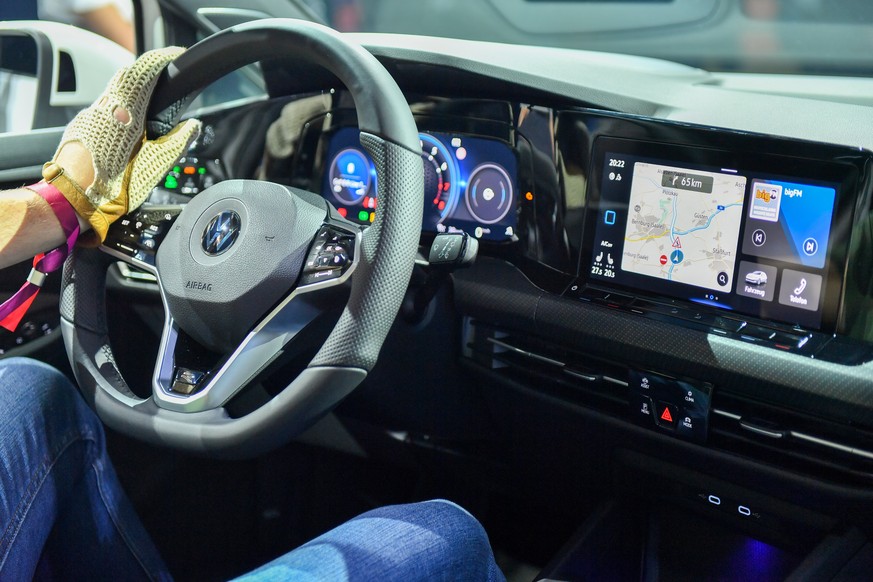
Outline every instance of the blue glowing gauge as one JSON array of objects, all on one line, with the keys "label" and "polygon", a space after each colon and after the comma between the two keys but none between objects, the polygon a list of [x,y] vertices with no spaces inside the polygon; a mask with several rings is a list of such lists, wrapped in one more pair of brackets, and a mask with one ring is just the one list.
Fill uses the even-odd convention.
[{"label": "blue glowing gauge", "polygon": [[421,144],[424,172],[425,194],[425,205],[430,204],[437,209],[440,222],[453,212],[457,204],[460,190],[457,181],[458,170],[455,161],[444,144],[429,134],[419,133]]},{"label": "blue glowing gauge", "polygon": [[498,164],[486,163],[480,165],[473,170],[468,181],[465,199],[467,208],[474,219],[483,224],[493,224],[502,220],[513,206],[513,194],[512,182],[506,170]]},{"label": "blue glowing gauge", "polygon": [[363,152],[353,148],[348,148],[339,152],[331,162],[329,172],[329,186],[334,197],[343,205],[353,206],[359,204],[364,197],[369,193],[371,186],[373,169],[372,165]]}]

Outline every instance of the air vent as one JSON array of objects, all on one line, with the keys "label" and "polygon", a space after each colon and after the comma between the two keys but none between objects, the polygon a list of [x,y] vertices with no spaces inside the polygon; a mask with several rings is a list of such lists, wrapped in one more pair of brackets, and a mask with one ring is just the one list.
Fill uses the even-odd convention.
[{"label": "air vent", "polygon": [[505,330],[478,322],[468,320],[465,326],[464,355],[480,365],[512,380],[522,380],[534,385],[536,389],[574,403],[590,406],[618,416],[625,416],[628,406],[627,369],[602,360],[581,357],[577,354],[524,333]]},{"label": "air vent", "polygon": [[710,444],[714,447],[730,451],[758,460],[833,481],[848,482],[868,486],[873,483],[873,433],[861,427],[842,424],[717,391],[713,401],[714,408],[711,418]]},{"label": "air vent", "polygon": [[[704,446],[738,455],[768,465],[836,483],[865,486],[873,485],[873,430],[842,424],[727,393],[715,386],[712,399],[708,440]],[[626,364],[592,357],[519,331],[497,327],[468,319],[464,327],[464,357],[510,381],[523,383],[533,390],[634,423],[630,413],[628,379],[629,369]]]}]

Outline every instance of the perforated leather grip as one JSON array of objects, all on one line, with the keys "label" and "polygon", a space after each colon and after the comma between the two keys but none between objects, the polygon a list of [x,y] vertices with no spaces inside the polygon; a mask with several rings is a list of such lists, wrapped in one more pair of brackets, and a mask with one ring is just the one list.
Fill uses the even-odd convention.
[{"label": "perforated leather grip", "polygon": [[361,142],[375,162],[379,187],[380,208],[384,210],[364,234],[362,246],[361,260],[348,303],[335,328],[309,366],[349,366],[370,370],[374,366],[382,344],[398,311],[409,282],[420,235],[420,220],[423,210],[424,185],[419,153],[413,153],[370,134],[361,134]]}]

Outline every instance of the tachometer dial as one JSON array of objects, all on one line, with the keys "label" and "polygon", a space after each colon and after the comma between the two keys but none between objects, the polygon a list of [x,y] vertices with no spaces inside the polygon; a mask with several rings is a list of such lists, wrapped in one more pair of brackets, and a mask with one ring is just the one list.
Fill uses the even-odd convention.
[{"label": "tachometer dial", "polygon": [[453,212],[457,204],[460,192],[456,179],[458,173],[454,159],[445,145],[430,134],[420,133],[424,171],[425,197],[426,204],[430,204],[437,209],[440,222]]},{"label": "tachometer dial", "polygon": [[467,186],[465,200],[467,208],[474,219],[483,224],[494,224],[504,218],[513,206],[513,191],[512,182],[506,170],[498,164],[486,163],[476,167],[471,174]]}]

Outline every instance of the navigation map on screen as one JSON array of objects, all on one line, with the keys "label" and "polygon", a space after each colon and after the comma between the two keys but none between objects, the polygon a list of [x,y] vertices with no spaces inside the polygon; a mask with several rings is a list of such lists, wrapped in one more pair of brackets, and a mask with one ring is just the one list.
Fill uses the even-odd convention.
[{"label": "navigation map on screen", "polygon": [[621,270],[714,290],[731,290],[747,179],[735,174],[704,172],[637,161],[634,165],[621,265]]}]

